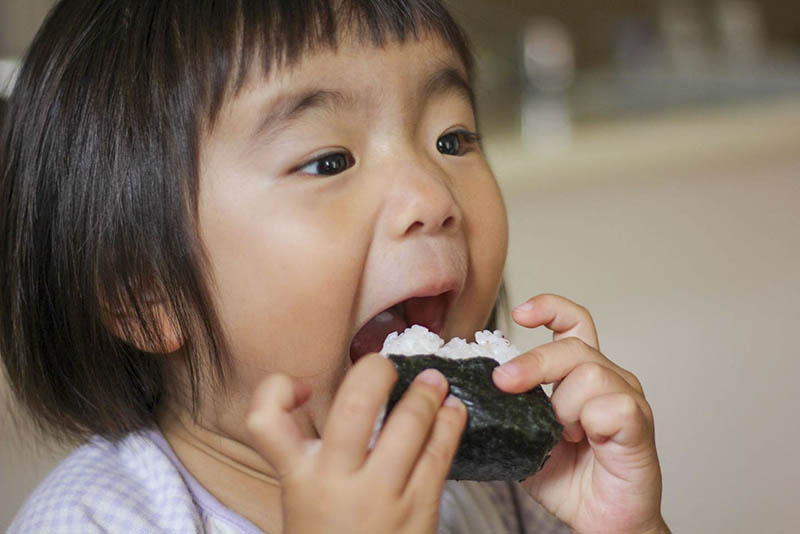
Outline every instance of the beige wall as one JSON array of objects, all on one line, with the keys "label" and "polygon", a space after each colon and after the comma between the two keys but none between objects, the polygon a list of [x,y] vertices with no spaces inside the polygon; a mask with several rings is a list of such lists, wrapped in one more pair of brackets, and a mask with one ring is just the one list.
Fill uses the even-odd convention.
[{"label": "beige wall", "polygon": [[0,57],[5,56],[19,57],[26,49],[33,35],[49,9],[54,4],[54,0],[0,0]]},{"label": "beige wall", "polygon": [[24,500],[37,484],[66,452],[54,445],[35,439],[30,431],[22,431],[11,417],[8,402],[8,389],[0,373],[0,533],[5,531]]},{"label": "beige wall", "polygon": [[[584,304],[594,313],[604,353],[639,376],[656,414],[657,438],[664,476],[664,513],[676,533],[800,533],[800,514],[797,507],[800,472],[796,452],[800,436],[796,415],[800,402],[796,377],[800,376],[800,348],[795,337],[800,324],[800,159],[763,169],[760,173],[719,174],[709,170],[674,182],[642,186],[613,186],[516,196],[510,200],[513,237],[509,279],[515,303],[540,292],[559,292]],[[543,342],[543,337],[514,332],[519,345],[530,346]]]},{"label": "beige wall", "polygon": [[[0,373],[0,531],[5,531],[16,510],[33,487],[40,480],[63,453],[49,445],[35,442],[29,435],[20,433],[10,416],[7,403],[8,391]],[[54,4],[54,0],[0,0],[0,61],[4,58],[18,58],[23,54],[36,30],[50,7]],[[6,71],[0,68],[0,95],[3,94]]]},{"label": "beige wall", "polygon": [[[800,327],[800,101],[782,108],[784,115],[795,124],[794,132],[772,128],[769,119],[759,123],[760,144],[748,159],[731,152],[728,157],[709,161],[702,154],[724,145],[735,132],[719,132],[696,147],[696,159],[677,151],[669,164],[670,144],[653,125],[640,126],[640,136],[650,137],[652,166],[639,162],[633,175],[626,160],[587,156],[592,150],[591,141],[549,163],[531,163],[531,172],[503,175],[512,225],[508,280],[514,304],[540,292],[559,292],[587,306],[596,318],[603,353],[640,376],[655,412],[657,438],[664,476],[664,512],[675,533],[775,534],[800,532],[800,512],[797,504],[800,473],[796,452],[800,436],[797,413],[800,402],[800,345],[795,338]],[[596,143],[617,143],[620,152],[638,136],[619,135],[620,128],[608,128],[595,138]],[[513,331],[518,345],[528,347],[548,341],[545,332]],[[544,168],[562,177],[559,183],[536,173]],[[747,129],[748,119],[738,125]]]}]

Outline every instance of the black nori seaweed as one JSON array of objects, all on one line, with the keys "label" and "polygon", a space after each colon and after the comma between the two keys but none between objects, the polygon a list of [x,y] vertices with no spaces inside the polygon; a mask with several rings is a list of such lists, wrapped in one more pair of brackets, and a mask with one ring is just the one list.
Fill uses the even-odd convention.
[{"label": "black nori seaweed", "polygon": [[492,380],[492,371],[499,363],[489,358],[450,359],[431,355],[401,356],[389,355],[398,373],[398,380],[390,396],[387,407],[387,417],[417,374],[428,368],[438,369],[446,376],[450,385],[450,393],[462,400],[468,410],[468,422],[449,474],[448,479],[485,481],[498,480],[522,480],[536,473],[542,466],[561,436],[562,427],[556,419],[549,399],[540,386],[521,394],[509,394],[497,389]]}]

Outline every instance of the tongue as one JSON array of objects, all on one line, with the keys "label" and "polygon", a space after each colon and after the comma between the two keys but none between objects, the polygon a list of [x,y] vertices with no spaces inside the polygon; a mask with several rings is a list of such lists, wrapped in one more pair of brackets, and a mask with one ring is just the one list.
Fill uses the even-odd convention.
[{"label": "tongue", "polygon": [[350,356],[353,363],[368,353],[378,352],[382,349],[385,338],[392,332],[397,332],[402,333],[408,326],[406,322],[395,307],[379,314],[371,320],[358,332],[354,338],[350,348]]}]

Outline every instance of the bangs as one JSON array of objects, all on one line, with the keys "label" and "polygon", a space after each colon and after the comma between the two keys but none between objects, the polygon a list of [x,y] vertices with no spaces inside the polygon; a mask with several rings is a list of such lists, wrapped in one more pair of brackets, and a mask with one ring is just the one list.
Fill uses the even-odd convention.
[{"label": "bangs", "polygon": [[294,66],[307,54],[326,49],[335,49],[344,34],[366,45],[382,47],[391,42],[404,42],[426,35],[439,36],[459,56],[471,81],[473,60],[466,36],[441,3],[429,0],[302,0],[291,1],[239,0],[225,2],[193,1],[190,8],[175,10],[174,27],[181,28],[181,41],[176,48],[176,54],[191,54],[192,58],[178,58],[177,64],[194,65],[200,67],[190,74],[195,86],[205,88],[202,100],[209,121],[212,125],[225,99],[238,92],[253,69],[266,78],[274,69]]}]

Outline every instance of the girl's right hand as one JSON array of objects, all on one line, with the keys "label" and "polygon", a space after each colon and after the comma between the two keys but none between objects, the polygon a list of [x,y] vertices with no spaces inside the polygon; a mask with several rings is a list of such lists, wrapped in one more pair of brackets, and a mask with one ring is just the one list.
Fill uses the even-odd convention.
[{"label": "girl's right hand", "polygon": [[247,423],[257,450],[277,471],[282,487],[283,528],[284,534],[434,533],[437,527],[440,496],[466,422],[466,408],[456,397],[447,396],[448,386],[445,377],[436,370],[426,370],[417,377],[390,414],[373,449],[368,448],[376,418],[383,407],[396,378],[393,363],[378,355],[370,355],[359,360],[345,378],[335,398],[321,440],[304,435],[290,413],[310,398],[310,389],[285,375],[271,375],[257,390]]}]

